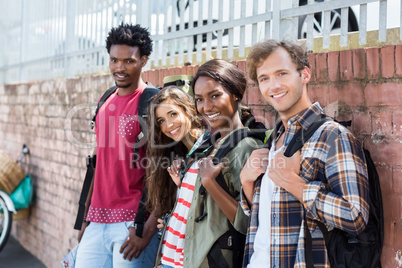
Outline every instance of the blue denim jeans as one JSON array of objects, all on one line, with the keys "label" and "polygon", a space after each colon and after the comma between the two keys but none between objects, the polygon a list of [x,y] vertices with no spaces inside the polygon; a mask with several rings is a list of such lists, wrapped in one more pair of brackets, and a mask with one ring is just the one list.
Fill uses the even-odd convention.
[{"label": "blue denim jeans", "polygon": [[146,249],[142,252],[138,258],[133,258],[131,261],[123,259],[123,254],[120,254],[120,248],[129,235],[128,226],[129,222],[114,223],[108,224],[101,224],[92,222],[88,226],[85,231],[79,246],[78,249],[75,267],[80,268],[100,267],[107,268],[148,268],[153,267],[155,262],[159,241],[156,234],[156,232]]}]

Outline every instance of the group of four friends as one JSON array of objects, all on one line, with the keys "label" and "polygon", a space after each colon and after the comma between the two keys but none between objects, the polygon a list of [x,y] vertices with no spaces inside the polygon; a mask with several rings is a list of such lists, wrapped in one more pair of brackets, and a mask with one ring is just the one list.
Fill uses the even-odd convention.
[{"label": "group of four friends", "polygon": [[[262,95],[277,112],[282,125],[276,132],[270,149],[263,148],[263,141],[253,137],[247,137],[236,143],[222,161],[216,165],[212,159],[223,143],[242,129],[253,128],[257,124],[249,108],[240,103],[248,86],[245,74],[234,65],[224,60],[214,59],[202,64],[193,78],[191,96],[176,86],[165,87],[152,98],[147,112],[148,128],[146,149],[141,147],[139,167],[132,166],[132,148],[141,127],[137,119],[140,95],[147,86],[140,75],[152,51],[152,42],[149,32],[140,25],[123,24],[110,30],[105,45],[110,56],[110,71],[118,88],[100,109],[96,121],[96,165],[94,179],[87,200],[84,222],[78,237],[80,242],[76,262],[78,268],[101,267],[305,267],[306,239],[304,229],[307,225],[312,237],[314,267],[331,267],[323,236],[315,221],[320,221],[330,230],[338,228],[352,234],[359,234],[367,225],[369,210],[367,169],[361,145],[349,131],[334,121],[325,122],[297,153],[290,157],[285,157],[284,152],[298,129],[307,129],[323,111],[318,103],[312,103],[307,94],[307,85],[311,77],[310,65],[305,47],[289,41],[266,40],[254,45],[247,58],[247,74],[258,86]],[[149,212],[141,237],[137,236],[134,221],[144,187],[148,193],[147,207]],[[230,237],[224,236],[232,229],[247,235],[244,247],[243,263],[237,263]],[[207,152],[203,157],[190,157],[200,148]],[[209,148],[203,144],[212,137],[217,137]],[[227,188],[222,187],[217,180],[222,175]],[[164,227],[163,237],[157,237],[157,229]],[[163,225],[161,219],[166,213],[171,216]],[[320,177],[325,177],[328,183],[323,183]]]}]

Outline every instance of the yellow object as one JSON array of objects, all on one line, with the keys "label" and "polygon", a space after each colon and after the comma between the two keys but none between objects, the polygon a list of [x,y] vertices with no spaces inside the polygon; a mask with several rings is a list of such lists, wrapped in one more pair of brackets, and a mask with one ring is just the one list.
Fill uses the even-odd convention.
[{"label": "yellow object", "polygon": [[25,173],[24,172],[18,164],[18,163],[12,160],[8,155],[1,151],[0,152],[0,188],[8,194],[11,194],[20,183],[25,177]]},{"label": "yellow object", "polygon": [[176,86],[180,88],[185,92],[190,95],[193,96],[193,92],[191,86],[192,76],[186,75],[171,75],[173,76],[168,76],[164,77],[163,81],[164,87],[169,86]]}]

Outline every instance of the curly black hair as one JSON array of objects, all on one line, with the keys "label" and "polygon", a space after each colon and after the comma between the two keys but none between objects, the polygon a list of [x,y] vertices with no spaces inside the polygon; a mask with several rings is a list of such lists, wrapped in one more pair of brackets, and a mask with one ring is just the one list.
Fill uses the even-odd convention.
[{"label": "curly black hair", "polygon": [[112,45],[126,45],[134,47],[137,46],[139,49],[141,57],[150,55],[152,51],[152,40],[149,33],[148,29],[142,27],[138,24],[134,25],[126,23],[125,25],[123,22],[117,27],[113,27],[110,31],[106,40],[106,48],[109,54],[110,53],[110,49]]}]

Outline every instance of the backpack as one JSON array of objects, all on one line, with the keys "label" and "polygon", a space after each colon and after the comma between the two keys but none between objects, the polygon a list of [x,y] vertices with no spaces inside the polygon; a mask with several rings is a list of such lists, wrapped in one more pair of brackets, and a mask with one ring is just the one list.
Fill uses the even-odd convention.
[{"label": "backpack", "polygon": [[[158,93],[159,89],[155,87],[151,84],[147,82],[147,86],[140,96],[138,108],[138,118],[140,125],[141,132],[137,135],[135,144],[133,149],[134,151],[133,164],[134,168],[137,168],[137,163],[139,155],[139,149],[146,143],[147,127],[146,118],[147,109],[151,100],[152,96]],[[74,229],[81,230],[83,220],[85,211],[85,204],[94,173],[94,169],[96,165],[96,154],[92,157],[88,156],[86,160],[87,171],[85,177],[79,201],[79,207],[75,222]],[[142,233],[146,210],[145,206],[146,198],[146,189],[144,189],[135,220],[136,232],[136,236],[142,237]],[[100,108],[113,93],[117,90],[118,86],[113,86],[104,93],[99,101],[94,115],[91,122],[91,128],[93,129],[95,125],[95,120]]]},{"label": "backpack", "polygon": [[[369,194],[370,198],[369,203],[369,218],[368,223],[364,231],[358,235],[355,236],[336,228],[329,232],[323,223],[315,221],[323,234],[329,256],[331,267],[375,268],[381,266],[380,260],[383,243],[384,231],[382,197],[378,173],[368,150],[363,149],[367,165],[369,185]],[[306,131],[299,130],[292,139],[284,153],[285,157],[289,157],[302,148],[304,144],[314,133],[321,125],[328,121],[334,121],[331,117],[321,114]],[[304,225],[306,240],[306,267],[313,267],[312,242],[311,234],[307,225],[306,220],[304,220]],[[346,122],[337,122],[346,127],[351,125],[351,121]],[[270,138],[269,145],[271,144],[273,138]]]},{"label": "backpack", "polygon": [[[209,267],[227,267],[227,264],[222,254],[221,249],[233,250],[233,267],[241,267],[243,258],[246,235],[237,231],[228,220],[229,230],[224,234],[214,243],[207,256]],[[212,160],[215,165],[219,163],[241,140],[247,137],[252,137],[263,141],[266,136],[260,133],[246,129],[240,129],[232,134],[232,135],[225,140],[216,153]],[[191,154],[187,157],[180,168],[179,173],[182,180],[186,172],[193,162],[192,159],[196,160],[208,156],[213,149],[216,140],[220,138],[220,133],[218,132],[206,141]],[[200,215],[194,220],[197,222],[203,221],[208,214],[204,209],[204,205],[206,194],[206,189],[201,185],[199,192],[203,199],[200,209]],[[218,183],[226,192],[230,194],[229,189],[221,172],[216,179]]]},{"label": "backpack", "polygon": [[185,92],[191,96],[193,97],[193,91],[191,86],[192,78],[194,77],[187,75],[171,75],[173,76],[168,76],[164,77],[163,82],[163,87],[171,86],[175,86],[180,88]]}]

